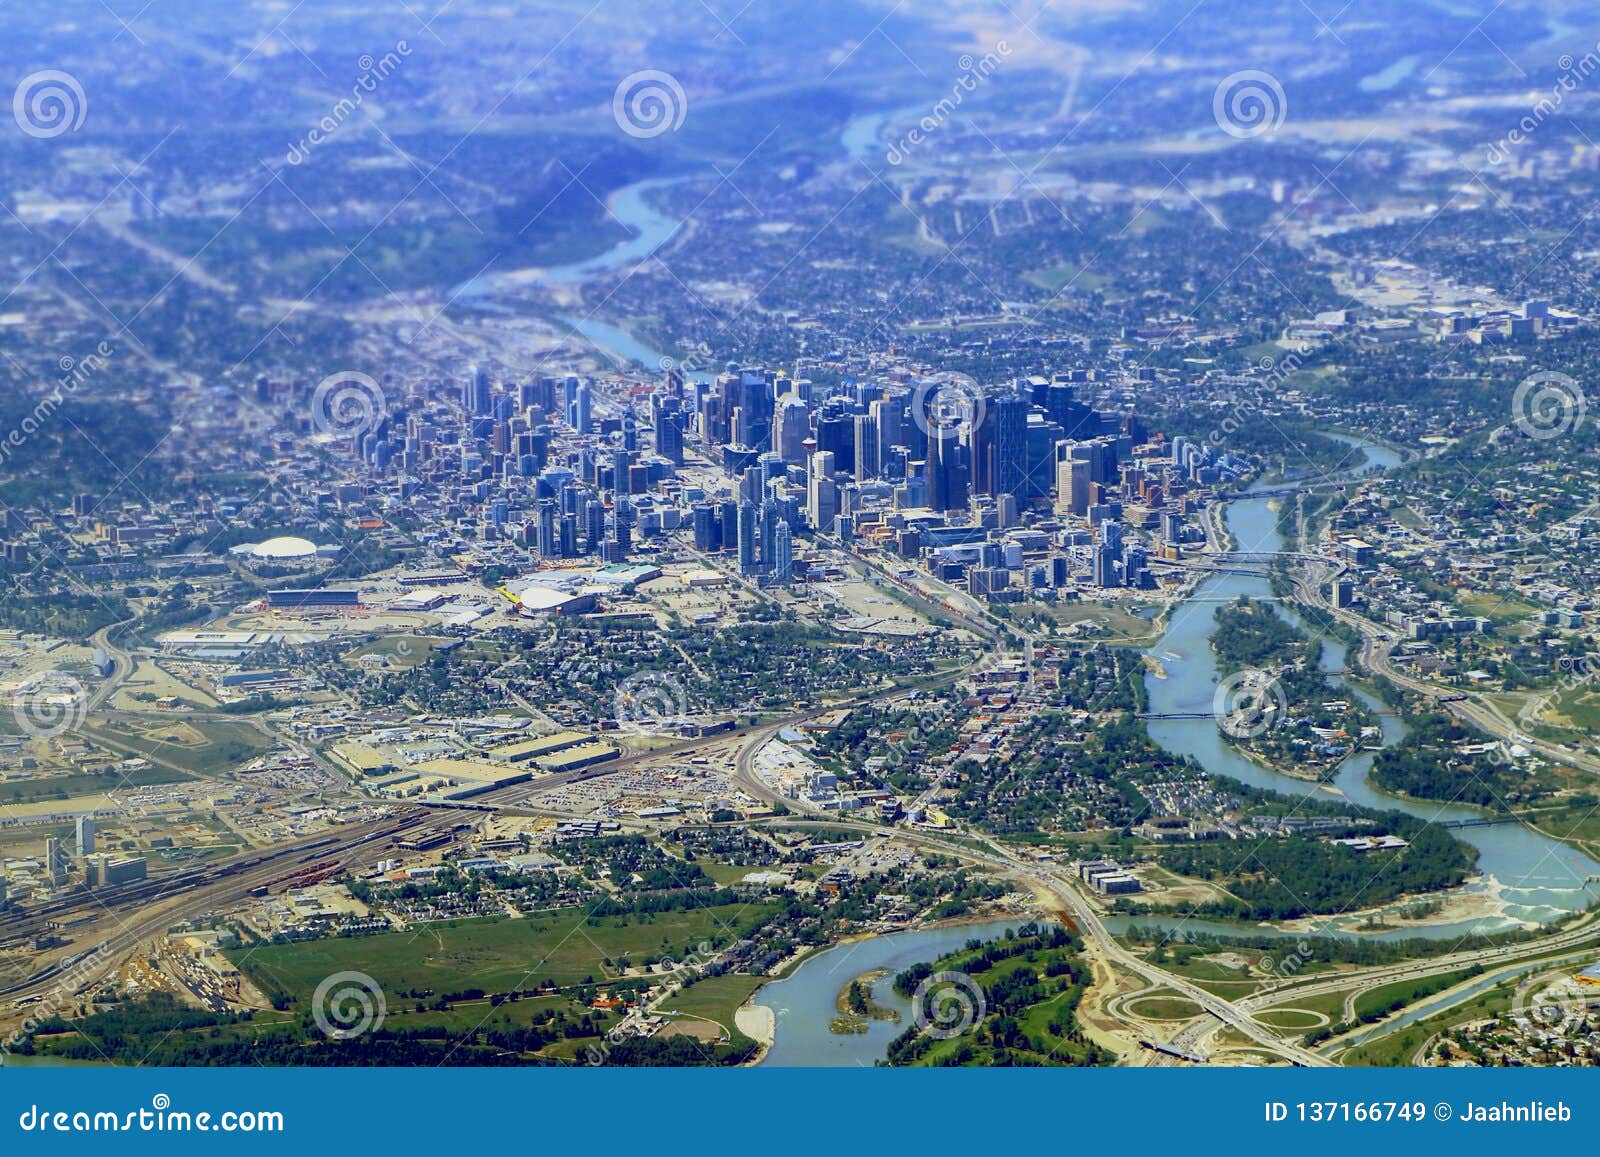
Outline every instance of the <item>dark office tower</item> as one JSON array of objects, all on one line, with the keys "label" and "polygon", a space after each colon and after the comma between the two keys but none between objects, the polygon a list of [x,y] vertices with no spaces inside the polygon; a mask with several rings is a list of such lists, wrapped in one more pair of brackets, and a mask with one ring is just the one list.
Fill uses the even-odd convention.
[{"label": "dark office tower", "polygon": [[1066,437],[1077,439],[1087,438],[1098,432],[1098,419],[1092,408],[1077,399],[1074,386],[1067,381],[1057,380],[1052,382],[1047,394],[1048,402],[1046,409],[1052,421],[1061,426]]},{"label": "dark office tower", "polygon": [[854,464],[854,424],[851,417],[834,415],[820,418],[816,425],[816,451],[830,453],[841,467]]},{"label": "dark office tower", "polygon": [[470,415],[476,417],[492,415],[492,399],[490,382],[486,372],[474,363],[467,367],[467,377],[463,387],[463,406]]},{"label": "dark office tower", "polygon": [[606,513],[603,503],[591,498],[584,513],[585,521],[585,548],[588,553],[598,552],[605,537]]},{"label": "dark office tower", "polygon": [[623,561],[631,550],[632,528],[629,523],[614,519],[612,549],[609,553],[608,561],[617,562]]},{"label": "dark office tower", "polygon": [[752,466],[743,471],[738,477],[736,488],[736,497],[738,501],[759,504],[763,497],[762,475],[758,467]]},{"label": "dark office tower", "polygon": [[699,428],[701,437],[706,449],[713,451],[731,441],[731,411],[720,392],[713,392],[706,396],[699,407],[700,423]]},{"label": "dark office tower", "polygon": [[684,461],[683,452],[682,402],[679,398],[656,394],[650,399],[653,433],[657,453],[665,457],[675,465],[682,465]]},{"label": "dark office tower", "polygon": [[739,571],[741,575],[753,575],[757,568],[758,509],[753,503],[745,502],[739,505],[737,517],[737,539]]},{"label": "dark office tower", "polygon": [[570,558],[578,556],[578,520],[575,515],[567,514],[561,518],[559,528],[559,548],[562,558]]},{"label": "dark office tower", "polygon": [[580,381],[577,386],[567,407],[566,417],[568,425],[579,434],[585,434],[590,431],[592,424],[592,398],[589,384]]},{"label": "dark office tower", "polygon": [[880,474],[881,464],[877,425],[870,415],[858,415],[853,419],[854,459],[853,475],[859,481],[878,478]]},{"label": "dark office tower", "polygon": [[568,484],[560,489],[559,494],[560,510],[563,516],[570,515],[578,516],[581,512],[581,507],[587,496],[587,492],[581,487],[575,484]]},{"label": "dark office tower", "polygon": [[625,448],[618,447],[612,451],[610,458],[613,487],[619,494],[631,494],[630,485],[629,468],[630,460],[629,453]]},{"label": "dark office tower", "polygon": [[1055,446],[1062,438],[1060,427],[1047,418],[1040,421],[1029,421],[1025,428],[1026,464],[1026,489],[1018,493],[1019,503],[1024,504],[1032,500],[1049,495],[1055,485]]},{"label": "dark office tower", "polygon": [[966,437],[968,450],[969,478],[972,494],[992,494],[994,481],[993,464],[995,437],[995,428],[998,418],[991,400],[982,407],[982,411],[971,424]]},{"label": "dark office tower", "polygon": [[764,448],[771,445],[771,428],[774,410],[773,384],[771,375],[749,371],[739,373],[736,400],[739,416],[736,438],[737,443],[747,447]]},{"label": "dark office tower", "polygon": [[534,374],[529,380],[522,383],[518,388],[518,407],[523,410],[535,407],[547,412],[553,409],[553,396],[552,383],[538,374]]},{"label": "dark office tower", "polygon": [[961,445],[954,436],[928,439],[929,455],[927,466],[929,503],[935,510],[952,510],[966,508],[969,496],[969,475]]},{"label": "dark office tower", "polygon": [[703,552],[711,552],[720,549],[720,540],[717,532],[716,513],[714,507],[707,502],[694,505],[692,513],[694,542],[696,550]]},{"label": "dark office tower", "polygon": [[1090,448],[1091,480],[1104,485],[1109,485],[1117,481],[1117,455],[1115,441],[1105,438],[1096,438],[1088,444]]},{"label": "dark office tower", "polygon": [[928,447],[929,439],[925,426],[925,420],[916,419],[910,412],[913,395],[908,395],[891,399],[898,412],[902,443],[907,447],[909,460],[926,460],[929,454]]},{"label": "dark office tower", "polygon": [[758,460],[758,466],[760,473],[762,495],[769,494],[771,485],[774,481],[783,479],[787,474],[786,464],[780,455],[776,453],[768,453],[761,456]]},{"label": "dark office tower", "polygon": [[789,522],[781,520],[777,523],[774,533],[774,549],[772,565],[774,577],[778,583],[786,583],[791,580],[793,568],[792,537]]},{"label": "dark office tower", "polygon": [[638,450],[637,424],[633,410],[630,406],[624,412],[621,419],[621,447],[631,454]]},{"label": "dark office tower", "polygon": [[557,506],[553,500],[541,500],[537,507],[537,550],[542,560],[557,557],[558,552],[557,535]]},{"label": "dark office tower", "polygon": [[776,528],[781,519],[778,502],[768,497],[762,504],[760,514],[760,558],[764,567],[770,568],[774,557]]},{"label": "dark office tower", "polygon": [[599,489],[600,485],[599,475],[600,467],[600,460],[595,448],[587,445],[579,448],[577,466],[579,477],[586,483]]},{"label": "dark office tower", "polygon": [[684,464],[684,449],[682,416],[680,411],[670,411],[665,414],[657,435],[657,451],[676,467]]},{"label": "dark office tower", "polygon": [[889,476],[882,471],[882,462],[887,458],[892,447],[904,445],[901,420],[903,401],[897,397],[874,400],[868,409],[876,431],[879,454],[881,476]]},{"label": "dark office tower", "polygon": [[1010,393],[989,399],[987,416],[993,419],[992,461],[990,478],[993,494],[1011,494],[1027,498],[1029,483],[1027,468],[1027,419],[1029,407],[1027,400],[1021,395]]}]

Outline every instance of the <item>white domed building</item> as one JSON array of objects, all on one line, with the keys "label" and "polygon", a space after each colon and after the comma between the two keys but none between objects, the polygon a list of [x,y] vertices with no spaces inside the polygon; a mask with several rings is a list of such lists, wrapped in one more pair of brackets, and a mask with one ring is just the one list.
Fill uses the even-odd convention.
[{"label": "white domed building", "polygon": [[319,546],[306,538],[291,536],[280,536],[259,543],[238,545],[229,552],[247,565],[268,567],[273,566],[291,567],[311,565],[321,560],[331,560],[337,556],[341,548],[337,545]]}]

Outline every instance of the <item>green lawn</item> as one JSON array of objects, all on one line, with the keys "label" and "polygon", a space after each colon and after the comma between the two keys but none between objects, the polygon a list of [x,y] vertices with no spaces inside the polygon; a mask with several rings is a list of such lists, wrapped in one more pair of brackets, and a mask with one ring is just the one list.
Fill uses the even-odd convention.
[{"label": "green lawn", "polygon": [[730,974],[702,979],[665,1002],[663,1009],[677,1011],[686,1016],[696,1017],[715,1022],[734,1032],[734,1013],[763,983],[764,977]]},{"label": "green lawn", "polygon": [[722,945],[754,928],[773,908],[752,904],[628,917],[587,918],[582,908],[521,920],[499,919],[465,920],[375,936],[320,940],[234,951],[230,956],[266,993],[282,993],[307,1001],[323,978],[340,971],[360,971],[377,980],[391,1001],[406,1000],[406,993],[429,992],[440,994],[476,989],[492,993],[532,987],[549,980],[562,987],[590,982],[602,984],[619,975],[615,962],[627,956],[637,963],[643,958],[668,953],[681,958],[705,940]]},{"label": "green lawn", "polygon": [[46,799],[67,799],[74,796],[98,794],[114,788],[165,784],[182,781],[187,778],[183,773],[161,767],[150,767],[125,773],[109,772],[101,774],[79,773],[0,783],[0,804],[23,803]]},{"label": "green lawn", "polygon": [[204,775],[229,771],[266,753],[271,745],[264,734],[245,723],[206,720],[191,723],[174,716],[172,734],[181,734],[189,728],[200,733],[205,742],[197,744],[163,741],[160,726],[153,726],[149,735],[120,726],[104,725],[86,725],[83,730],[87,738],[121,752],[173,765],[187,772]]}]

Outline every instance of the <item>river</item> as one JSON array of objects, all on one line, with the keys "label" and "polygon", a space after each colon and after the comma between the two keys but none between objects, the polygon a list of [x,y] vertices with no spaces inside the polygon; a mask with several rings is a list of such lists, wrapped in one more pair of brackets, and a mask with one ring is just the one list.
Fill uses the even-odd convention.
[{"label": "river", "polygon": [[[1215,607],[1243,595],[1271,602],[1287,618],[1300,624],[1300,617],[1276,601],[1265,575],[1223,574],[1207,578],[1173,614],[1163,635],[1148,651],[1159,660],[1166,678],[1147,676],[1151,713],[1205,712],[1205,719],[1151,720],[1150,735],[1171,753],[1193,757],[1205,769],[1284,795],[1338,799],[1328,789],[1260,767],[1227,744],[1209,714],[1219,673],[1210,643]],[[836,947],[804,960],[789,977],[763,988],[757,1000],[774,1011],[777,1032],[763,1065],[867,1065],[875,1062],[907,1023],[872,1022],[867,1033],[840,1037],[828,1032],[838,992],[850,979],[876,968],[900,969],[919,961],[930,961],[975,937],[992,937],[1018,921],[887,935]],[[1374,935],[1381,939],[1428,938],[1453,939],[1550,921],[1587,907],[1592,900],[1583,883],[1600,866],[1570,847],[1519,825],[1462,829],[1455,833],[1478,850],[1478,876],[1464,888],[1498,901],[1498,915],[1455,923],[1412,924]],[[1366,782],[1375,753],[1358,751],[1341,766],[1332,787],[1357,805],[1402,811],[1430,820],[1471,819],[1484,814],[1473,808],[1404,800],[1381,793]],[[1241,551],[1275,551],[1283,548],[1274,500],[1246,495],[1228,504],[1226,526]],[[1276,938],[1302,935],[1264,926],[1179,918],[1113,917],[1105,923],[1115,933],[1135,924],[1183,931]],[[1401,463],[1399,454],[1375,443],[1335,436],[1366,456],[1347,472],[1387,470]],[[1330,935],[1354,935],[1360,918],[1334,916],[1318,920],[1317,932]],[[874,998],[907,1016],[910,1004],[893,992],[891,977],[873,986]],[[1323,645],[1322,662],[1331,673],[1345,667],[1345,645],[1332,639]],[[1406,733],[1398,718],[1380,716],[1386,745]],[[1380,707],[1359,688],[1349,691]]]},{"label": "river", "polygon": [[[1286,619],[1305,625],[1293,612],[1276,603],[1265,575],[1223,574],[1206,579],[1174,614],[1164,634],[1150,649],[1166,677],[1150,674],[1146,680],[1151,713],[1206,712],[1206,719],[1152,720],[1148,729],[1155,740],[1174,754],[1191,756],[1204,768],[1280,794],[1335,798],[1328,790],[1259,766],[1229,745],[1209,715],[1218,678],[1216,658],[1210,644],[1216,607],[1244,595],[1273,602]],[[1573,848],[1517,824],[1459,830],[1456,834],[1477,849],[1479,878],[1465,886],[1467,891],[1484,894],[1499,902],[1499,916],[1456,923],[1408,926],[1381,936],[1449,938],[1547,922],[1588,906],[1594,899],[1584,886],[1587,875],[1600,874],[1600,866]],[[1339,769],[1332,786],[1357,805],[1396,810],[1433,821],[1481,818],[1484,813],[1475,808],[1399,799],[1372,788],[1366,778],[1376,754],[1365,751],[1353,754]],[[1225,525],[1241,551],[1276,551],[1284,548],[1274,500],[1247,496],[1228,504]],[[1366,454],[1366,469],[1390,469],[1401,461],[1394,450],[1354,439],[1339,439]],[[1330,672],[1344,668],[1347,648],[1335,639],[1324,644],[1322,662]],[[1360,921],[1355,917],[1328,917],[1319,923],[1320,932],[1351,931]],[[1405,735],[1403,722],[1388,716],[1379,718],[1388,744]],[[1184,920],[1184,928],[1239,932],[1241,928]],[[1372,705],[1372,700],[1357,688],[1350,689]]]},{"label": "river", "polygon": [[[571,263],[483,273],[455,286],[448,294],[448,302],[465,302],[488,312],[511,312],[509,307],[495,300],[501,293],[514,293],[537,285],[572,286],[601,273],[619,270],[648,259],[675,237],[686,221],[663,211],[654,204],[651,195],[688,179],[680,176],[643,179],[616,189],[606,199],[607,212],[631,235],[599,254]],[[561,315],[560,320],[607,356],[624,365],[635,363],[651,372],[685,359],[650,347],[624,327],[589,315]],[[894,118],[916,110],[906,108],[863,113],[851,118],[840,133],[839,143],[848,158],[861,161],[883,150],[882,131]],[[713,373],[700,371],[685,373],[690,380],[711,380]]]},{"label": "river", "polygon": [[[837,945],[805,959],[790,976],[765,986],[756,1001],[775,1012],[775,1041],[759,1065],[764,1066],[843,1067],[870,1066],[883,1058],[890,1042],[912,1024],[912,1003],[893,990],[893,974],[915,963],[930,961],[958,949],[973,939],[992,939],[1027,922],[1013,919],[887,934]],[[900,1023],[871,1020],[865,1034],[835,1034],[829,1031],[839,992],[852,979],[880,968],[892,972],[871,985],[873,1001],[900,1013]]]}]

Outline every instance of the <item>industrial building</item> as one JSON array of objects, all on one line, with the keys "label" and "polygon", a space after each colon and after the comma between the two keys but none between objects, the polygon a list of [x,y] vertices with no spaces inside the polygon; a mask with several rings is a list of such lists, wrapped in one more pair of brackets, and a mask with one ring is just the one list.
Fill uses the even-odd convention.
[{"label": "industrial building", "polygon": [[1140,881],[1113,861],[1107,860],[1092,860],[1079,863],[1078,876],[1103,895],[1116,895],[1137,893],[1143,889]]}]

